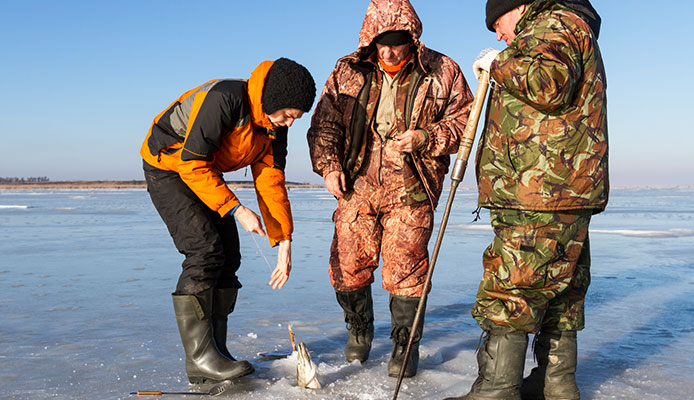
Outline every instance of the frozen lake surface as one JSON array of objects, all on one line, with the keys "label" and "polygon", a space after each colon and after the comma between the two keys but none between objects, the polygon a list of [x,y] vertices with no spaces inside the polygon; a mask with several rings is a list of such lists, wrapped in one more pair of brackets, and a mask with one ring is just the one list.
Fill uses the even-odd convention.
[{"label": "frozen lake surface", "polygon": [[[170,298],[183,261],[144,190],[0,190],[0,399],[105,399],[132,398],[129,393],[136,390],[195,391],[207,389],[187,384],[182,351]],[[691,399],[694,377],[694,188],[614,188],[607,211],[594,217],[591,225],[592,283],[588,293],[586,329],[579,333],[579,363],[577,377],[583,399]],[[277,252],[264,240],[240,231],[243,261],[239,276],[244,285],[230,322],[228,346],[235,356],[252,361],[257,372],[239,380],[223,397],[230,399],[392,399],[396,379],[388,378],[386,368],[390,353],[388,296],[377,281],[374,287],[375,337],[371,358],[365,364],[344,362],[343,348],[346,337],[343,318],[328,279],[327,267],[335,201],[324,189],[294,189],[289,191],[295,220],[292,276],[283,290],[274,292],[266,284],[271,274],[263,256],[274,266]],[[463,186],[458,192],[436,269],[427,311],[419,372],[415,378],[404,380],[399,399],[437,399],[466,393],[478,373],[474,351],[481,332],[469,314],[482,272],[481,257],[492,236],[487,212],[479,222],[472,223],[477,189]],[[312,353],[325,389],[313,392],[296,387],[296,360],[261,361],[256,353],[290,348],[286,325],[291,324],[298,340],[305,342]],[[236,190],[242,202],[257,209],[253,190]],[[529,350],[525,374],[534,364]]]}]

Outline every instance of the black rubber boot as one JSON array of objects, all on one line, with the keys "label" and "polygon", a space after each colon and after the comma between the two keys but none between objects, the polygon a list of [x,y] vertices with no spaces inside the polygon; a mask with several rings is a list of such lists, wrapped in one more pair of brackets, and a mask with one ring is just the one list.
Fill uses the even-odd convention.
[{"label": "black rubber boot", "polygon": [[[398,377],[400,373],[410,335],[411,329],[413,323],[420,299],[419,297],[411,297],[390,295],[391,325],[392,323],[391,337],[393,344],[391,358],[388,364],[388,374],[392,377]],[[419,343],[422,337],[424,321],[424,313],[422,313],[413,341],[406,368],[403,377],[411,377],[417,374],[419,358]]]},{"label": "black rubber boot", "polygon": [[213,336],[210,316],[211,312],[212,296],[211,290],[207,290],[197,295],[176,295],[172,296],[178,327],[186,357],[186,372],[190,383],[197,384],[209,382],[220,382],[224,380],[232,379],[247,375],[255,371],[248,361],[234,361],[222,355],[217,348]]},{"label": "black rubber boot", "polygon": [[576,384],[575,375],[577,360],[577,336],[575,331],[542,330],[536,337],[534,345],[534,353],[538,366],[532,369],[531,374],[522,381],[521,394],[523,400],[580,400],[580,392]]},{"label": "black rubber boot", "polygon": [[480,325],[486,334],[484,342],[477,354],[478,368],[478,376],[469,393],[463,396],[445,399],[447,400],[521,400],[520,389],[523,378],[523,371],[528,340],[527,333],[494,324],[488,320],[484,320]]},{"label": "black rubber boot", "polygon": [[343,310],[348,331],[348,339],[344,350],[346,359],[349,362],[356,360],[363,362],[368,359],[374,334],[373,302],[371,292],[371,287],[370,285],[351,292],[345,292],[335,291],[337,300]]},{"label": "black rubber boot", "polygon": [[216,346],[220,353],[231,360],[237,361],[230,353],[226,345],[228,324],[228,315],[232,313],[234,309],[238,293],[238,289],[234,288],[225,288],[223,289],[214,289],[213,293],[211,322],[213,335]]}]

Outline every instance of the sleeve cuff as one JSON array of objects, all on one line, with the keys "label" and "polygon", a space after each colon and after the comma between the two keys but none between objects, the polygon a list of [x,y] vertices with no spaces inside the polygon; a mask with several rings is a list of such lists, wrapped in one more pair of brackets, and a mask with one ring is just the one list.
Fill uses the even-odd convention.
[{"label": "sleeve cuff", "polygon": [[225,216],[236,209],[240,204],[240,202],[239,201],[235,199],[225,204],[220,208],[219,207],[218,213],[223,217]]},{"label": "sleeve cuff", "polygon": [[233,218],[234,213],[236,210],[241,204],[240,203],[238,204],[231,209],[228,213],[228,215],[232,216]]},{"label": "sleeve cuff", "polygon": [[416,131],[421,133],[423,138],[423,143],[416,149],[421,151],[427,149],[429,144],[429,132],[424,129],[416,129],[418,130]]},{"label": "sleeve cuff", "polygon": [[290,234],[288,235],[286,235],[280,238],[269,238],[269,235],[268,237],[271,247],[274,247],[278,245],[280,241],[287,240],[292,241],[292,235]]},{"label": "sleeve cuff", "polygon": [[337,163],[329,163],[322,171],[322,177],[325,179],[326,176],[330,173],[337,171],[342,171],[342,170],[341,166]]}]

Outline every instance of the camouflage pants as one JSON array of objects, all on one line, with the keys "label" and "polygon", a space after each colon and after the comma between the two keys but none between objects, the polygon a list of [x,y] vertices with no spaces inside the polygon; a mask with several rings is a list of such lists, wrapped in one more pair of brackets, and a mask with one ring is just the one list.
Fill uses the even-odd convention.
[{"label": "camouflage pants", "polygon": [[484,274],[480,284],[472,314],[479,323],[486,318],[497,324],[528,332],[537,332],[541,329],[552,329],[566,331],[576,331],[584,328],[584,300],[590,281],[590,257],[588,233],[591,210],[560,212],[540,212],[504,209],[491,209],[491,222],[495,235],[493,242],[486,250],[483,257]]},{"label": "camouflage pants", "polygon": [[392,294],[398,296],[421,297],[429,262],[427,246],[433,229],[433,212],[428,202],[411,205],[400,204],[394,201],[386,201],[387,195],[381,190],[365,194],[353,193],[345,198],[339,200],[337,209],[334,214],[335,232],[331,248],[330,267],[330,278],[333,286],[337,291],[349,292],[374,283],[374,272],[379,264],[379,253],[383,260],[382,273],[382,287]]}]

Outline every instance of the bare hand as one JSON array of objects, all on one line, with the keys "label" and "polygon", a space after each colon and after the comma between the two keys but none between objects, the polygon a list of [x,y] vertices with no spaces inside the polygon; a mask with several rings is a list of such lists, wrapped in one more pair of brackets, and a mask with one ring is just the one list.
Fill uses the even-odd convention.
[{"label": "bare hand", "polygon": [[255,213],[253,211],[242,205],[239,205],[233,215],[235,216],[244,229],[248,232],[252,233],[256,233],[262,237],[265,237],[265,233],[262,226],[260,217]]},{"label": "bare hand", "polygon": [[346,190],[346,182],[344,173],[341,171],[334,171],[327,174],[324,178],[327,190],[337,198],[339,199],[343,197],[344,193]]},{"label": "bare hand", "polygon": [[402,152],[411,153],[417,150],[422,146],[424,142],[424,138],[422,132],[415,130],[410,129],[398,136],[394,140],[393,145],[396,150]]},{"label": "bare hand", "polygon": [[278,253],[278,259],[276,269],[271,273],[271,278],[268,284],[272,286],[273,290],[282,288],[287,281],[292,268],[291,259],[291,240],[284,240],[279,242]]}]

